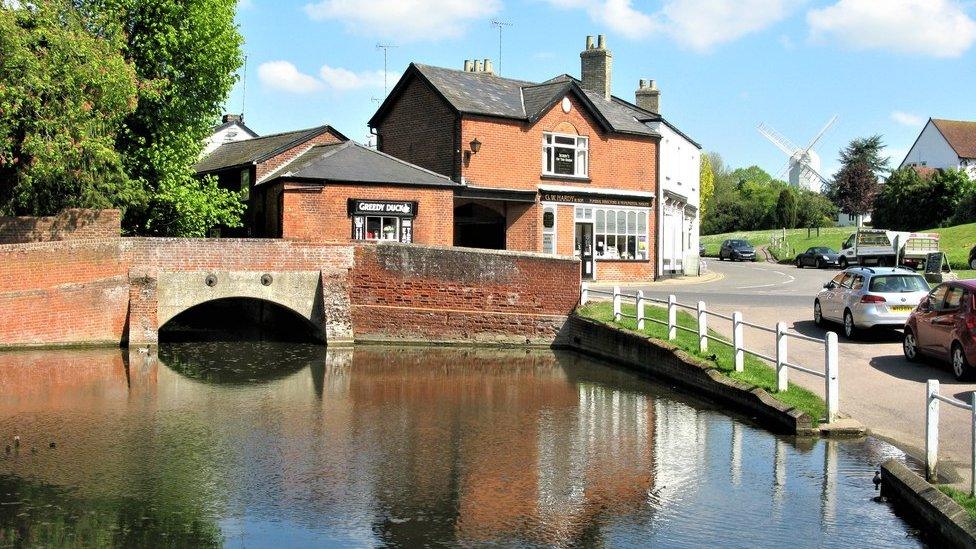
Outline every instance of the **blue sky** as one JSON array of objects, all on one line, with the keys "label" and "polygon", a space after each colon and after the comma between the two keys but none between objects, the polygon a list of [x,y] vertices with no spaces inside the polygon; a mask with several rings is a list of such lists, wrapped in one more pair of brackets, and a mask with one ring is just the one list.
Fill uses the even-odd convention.
[{"label": "blue sky", "polygon": [[[498,35],[491,18],[513,23],[504,30],[501,72],[504,76],[539,81],[564,73],[579,75],[579,55],[588,34],[605,34],[613,56],[613,94],[632,101],[639,78],[654,78],[662,92],[662,113],[710,151],[716,151],[733,167],[757,164],[776,176],[787,159],[754,128],[763,121],[796,143],[804,146],[833,114],[840,118],[817,146],[826,176],[834,172],[838,150],[852,138],[882,133],[895,165],[901,160],[928,117],[976,120],[972,98],[976,83],[976,2],[951,0],[298,0],[242,0],[237,14],[248,57],[245,115],[248,125],[262,134],[329,123],[353,139],[366,140],[366,123],[383,96],[383,56],[376,43],[396,44],[389,52],[389,87],[411,61],[461,69],[464,58],[492,58],[498,68]],[[229,112],[241,111],[243,84],[239,82],[227,103]]]}]

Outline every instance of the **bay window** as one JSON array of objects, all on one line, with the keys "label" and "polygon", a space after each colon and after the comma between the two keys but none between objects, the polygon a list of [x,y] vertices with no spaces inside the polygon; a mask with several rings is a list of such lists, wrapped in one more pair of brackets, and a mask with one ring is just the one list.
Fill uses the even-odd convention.
[{"label": "bay window", "polygon": [[588,138],[583,136],[549,133],[544,133],[543,160],[543,175],[578,177],[588,177]]}]

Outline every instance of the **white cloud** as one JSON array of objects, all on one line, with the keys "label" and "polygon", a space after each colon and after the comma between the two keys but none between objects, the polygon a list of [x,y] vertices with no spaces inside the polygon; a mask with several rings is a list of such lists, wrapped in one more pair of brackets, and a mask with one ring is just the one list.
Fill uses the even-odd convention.
[{"label": "white cloud", "polygon": [[[331,67],[327,65],[323,65],[320,70],[319,74],[323,82],[329,87],[338,91],[343,91],[369,87],[382,88],[384,85],[384,74],[382,70],[356,72],[343,68]],[[395,84],[399,78],[399,73],[389,73],[386,78],[390,85]]]},{"label": "white cloud", "polygon": [[362,34],[380,36],[405,42],[458,37],[464,33],[467,23],[493,15],[501,9],[501,0],[322,0],[304,5],[304,10],[309,17],[316,21],[335,20],[343,22],[350,30]]},{"label": "white cloud", "polygon": [[666,34],[684,46],[699,52],[708,52],[717,45],[733,41],[749,34],[760,31],[784,19],[806,0],[666,0],[659,12],[647,13],[634,7],[632,0],[546,0],[553,6],[563,8],[585,8],[592,19],[631,39],[645,38],[653,34]]},{"label": "white cloud", "polygon": [[313,76],[300,72],[293,64],[287,61],[269,61],[261,64],[258,69],[258,76],[260,81],[269,88],[298,94],[317,92],[325,86]]},{"label": "white cloud", "polygon": [[884,49],[902,53],[916,54],[937,57],[959,57],[976,41],[976,22],[968,16],[959,3],[952,0],[840,0],[836,4],[820,9],[809,10],[807,17],[813,39],[835,40],[855,49]]},{"label": "white cloud", "polygon": [[901,111],[895,111],[891,113],[891,119],[900,124],[911,127],[920,127],[925,123],[926,119],[918,115],[913,114]]}]

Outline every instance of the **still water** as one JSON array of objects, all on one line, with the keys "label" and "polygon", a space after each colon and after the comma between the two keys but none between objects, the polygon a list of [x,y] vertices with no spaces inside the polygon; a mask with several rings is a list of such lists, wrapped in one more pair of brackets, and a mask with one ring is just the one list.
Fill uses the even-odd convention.
[{"label": "still water", "polygon": [[915,533],[888,505],[875,502],[871,480],[877,463],[900,452],[873,439],[845,442],[782,439],[649,381],[566,352],[370,347],[340,350],[290,343],[166,343],[157,356],[108,350],[0,353],[0,446],[12,446],[0,459],[0,546],[487,546],[705,546],[896,547],[921,545]]}]

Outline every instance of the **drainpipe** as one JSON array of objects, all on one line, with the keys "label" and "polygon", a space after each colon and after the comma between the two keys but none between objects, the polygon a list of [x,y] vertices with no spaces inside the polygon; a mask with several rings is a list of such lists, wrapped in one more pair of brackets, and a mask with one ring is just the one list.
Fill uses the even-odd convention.
[{"label": "drainpipe", "polygon": [[655,209],[656,213],[654,246],[655,252],[655,280],[659,280],[662,278],[663,264],[663,243],[662,239],[663,221],[663,185],[661,179],[661,148],[663,140],[657,137],[656,157],[655,161],[656,181],[656,202]]}]

